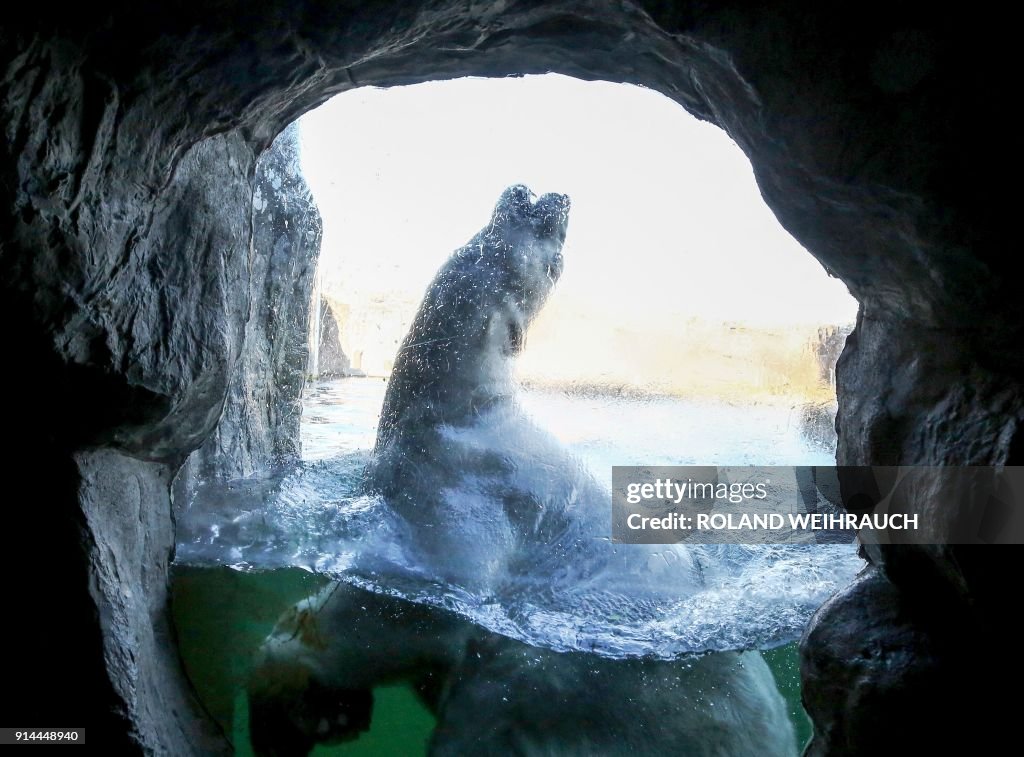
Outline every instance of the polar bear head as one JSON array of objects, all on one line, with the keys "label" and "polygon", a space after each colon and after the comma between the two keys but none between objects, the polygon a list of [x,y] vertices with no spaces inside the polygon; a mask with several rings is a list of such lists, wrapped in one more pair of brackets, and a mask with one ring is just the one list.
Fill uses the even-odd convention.
[{"label": "polar bear head", "polygon": [[524,185],[515,185],[505,190],[497,202],[489,225],[468,245],[460,252],[471,258],[475,251],[489,260],[495,271],[496,308],[490,322],[491,329],[504,332],[491,337],[490,341],[500,344],[504,355],[515,355],[522,349],[528,324],[543,306],[561,274],[564,264],[562,250],[566,234],[570,201],[566,195],[550,193],[538,198]]},{"label": "polar bear head", "polygon": [[566,195],[551,193],[537,198],[526,186],[514,185],[503,191],[486,226],[446,261],[429,287],[396,358],[378,433],[378,446],[389,438],[404,416],[417,425],[441,422],[457,423],[495,398],[509,394],[511,385],[511,359],[522,350],[528,325],[543,306],[563,270],[562,248],[565,240],[570,202]]}]

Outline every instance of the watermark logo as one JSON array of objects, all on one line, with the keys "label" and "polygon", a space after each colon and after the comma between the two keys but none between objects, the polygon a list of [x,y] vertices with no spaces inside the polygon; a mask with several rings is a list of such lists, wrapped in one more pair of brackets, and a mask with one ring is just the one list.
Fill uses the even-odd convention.
[{"label": "watermark logo", "polygon": [[929,544],[967,544],[1024,543],[1024,467],[908,467],[856,466],[776,467],[644,466],[613,468],[612,538],[619,543],[779,544],[802,543]]}]

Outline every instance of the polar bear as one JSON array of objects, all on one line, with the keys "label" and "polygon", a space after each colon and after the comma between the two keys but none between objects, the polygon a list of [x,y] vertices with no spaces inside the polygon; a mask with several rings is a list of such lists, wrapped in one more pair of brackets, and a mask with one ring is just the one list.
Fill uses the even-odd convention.
[{"label": "polar bear", "polygon": [[519,185],[506,189],[498,200],[489,223],[442,266],[425,293],[413,322],[397,354],[381,414],[375,452],[387,460],[378,470],[378,483],[387,484],[393,476],[380,473],[393,462],[391,450],[398,447],[407,453],[417,441],[440,425],[465,426],[494,404],[507,401],[513,396],[512,359],[522,350],[528,325],[544,305],[563,270],[562,249],[566,234],[570,201],[566,195],[547,194],[534,202],[527,187]]},{"label": "polar bear", "polygon": [[673,660],[611,659],[584,652],[554,652],[487,632],[446,611],[338,584],[299,604],[284,615],[262,647],[249,683],[250,731],[254,751],[260,755],[306,755],[316,743],[331,744],[355,739],[371,725],[374,687],[404,682],[411,685],[438,721],[427,750],[432,757],[467,755],[555,755],[559,756],[684,754],[696,757],[793,757],[796,753],[794,733],[771,672],[758,652],[725,652],[689,655]]},{"label": "polar bear", "polygon": [[563,194],[546,194],[537,200],[525,186],[517,185],[504,190],[487,225],[444,264],[428,288],[396,359],[382,409],[369,483],[413,528],[420,563],[431,567],[437,579],[484,592],[516,570],[516,562],[526,559],[535,569],[542,553],[529,547],[542,544],[552,572],[574,564],[567,554],[588,539],[604,534],[603,522],[582,518],[576,507],[605,501],[600,487],[554,438],[535,425],[518,406],[513,375],[513,360],[523,348],[529,324],[543,306],[561,274],[570,200]]},{"label": "polar bear", "polygon": [[428,750],[433,757],[455,757],[468,754],[505,755],[555,755],[559,757],[624,756],[679,754],[689,757],[751,757],[795,755],[797,749],[785,705],[766,662],[758,652],[725,652],[689,655],[672,660],[640,658],[610,659],[583,652],[562,652],[540,649],[492,633],[472,638],[460,665],[453,669],[439,706],[438,722]]},{"label": "polar bear", "polygon": [[[524,186],[512,186],[502,194],[487,225],[444,264],[430,285],[397,356],[384,403],[367,484],[408,526],[413,557],[425,578],[488,597],[507,584],[568,587],[585,595],[590,585],[627,601],[635,580],[652,581],[646,545],[609,549],[610,495],[555,439],[524,414],[516,399],[512,362],[524,345],[529,324],[543,306],[561,274],[570,200],[560,193],[536,197]],[[293,607],[263,645],[249,688],[254,748],[261,754],[304,754],[314,743],[351,739],[368,726],[374,686],[398,680],[410,681],[439,718],[432,753],[534,754],[653,753],[685,747],[695,754],[795,754],[793,731],[769,670],[757,652],[717,654],[670,662],[612,661],[589,655],[540,650],[487,632],[453,616],[384,597],[367,599],[360,590],[340,585]],[[700,566],[695,564],[692,581],[700,582]],[[684,563],[693,552],[677,548]]]},{"label": "polar bear", "polygon": [[334,744],[353,740],[370,727],[374,687],[402,682],[411,684],[429,708],[435,710],[443,686],[462,659],[472,628],[464,619],[420,605],[357,589],[339,582],[302,601],[284,613],[258,651],[248,683],[249,731],[254,752],[263,757],[282,757],[308,754],[316,744]]}]

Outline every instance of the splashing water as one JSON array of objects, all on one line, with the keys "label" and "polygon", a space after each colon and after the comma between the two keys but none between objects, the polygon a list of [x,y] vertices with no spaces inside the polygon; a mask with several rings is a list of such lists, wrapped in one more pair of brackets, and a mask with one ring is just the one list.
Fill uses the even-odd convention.
[{"label": "splashing water", "polygon": [[[363,588],[457,612],[483,627],[530,644],[560,650],[584,650],[611,657],[645,656],[668,658],[695,651],[769,648],[797,638],[811,613],[863,566],[852,545],[617,545],[607,538],[610,507],[607,499],[578,514],[592,520],[586,545],[560,564],[546,544],[520,544],[514,567],[492,560],[496,539],[477,492],[452,492],[452,508],[463,508],[467,516],[436,527],[458,528],[467,568],[462,581],[420,548],[415,529],[382,499],[363,493],[362,481],[384,385],[377,380],[343,380],[319,385],[307,399],[303,432],[306,461],[263,477],[201,486],[190,502],[178,505],[178,562],[195,565],[231,565],[247,571],[295,566],[336,577]],[[522,404],[563,442],[607,488],[611,465],[758,464],[831,464],[832,453],[801,440],[796,409],[776,406],[738,407],[669,400],[639,401],[526,392]],[[724,444],[730,427],[740,424],[747,433],[744,444]],[[479,581],[479,565],[496,565],[487,581]],[[685,456],[664,451],[685,448]],[[607,438],[607,429],[615,429],[615,440]]]}]

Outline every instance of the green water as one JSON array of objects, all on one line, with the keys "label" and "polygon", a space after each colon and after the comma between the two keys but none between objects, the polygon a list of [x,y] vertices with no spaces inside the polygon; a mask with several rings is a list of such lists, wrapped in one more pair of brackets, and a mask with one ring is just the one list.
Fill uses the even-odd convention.
[{"label": "green water", "polygon": [[[401,757],[425,754],[429,738],[435,726],[436,720],[407,686],[388,686],[374,689],[374,712],[371,730],[364,734],[356,741],[334,746],[317,746],[310,754],[314,756],[344,755],[348,757]],[[248,709],[244,691],[237,695],[233,728],[231,739],[236,749],[236,755],[247,757],[253,755],[248,738]]]},{"label": "green water", "polygon": [[812,729],[811,722],[802,706],[800,684],[798,646],[795,642],[761,653],[772,672],[779,690],[785,700],[796,737],[796,743],[802,747],[810,740]]},{"label": "green water", "polygon": [[[328,579],[297,569],[285,569],[248,574],[227,568],[175,567],[172,579],[172,607],[181,653],[189,676],[206,708],[219,724],[240,757],[253,755],[248,736],[248,712],[245,687],[253,654],[271,631],[282,612],[296,602],[314,593],[328,583]],[[408,686],[386,686],[374,690],[375,705],[371,729],[356,741],[329,747],[317,746],[312,755],[342,755],[346,757],[424,754],[436,720]]]},{"label": "green water", "polygon": [[[329,580],[298,569],[286,569],[247,574],[227,568],[204,568],[176,567],[172,579],[173,612],[181,653],[188,673],[206,709],[215,718],[240,755],[253,755],[248,738],[248,716],[245,687],[254,653],[272,629],[282,612],[326,585]],[[312,755],[424,755],[436,720],[409,686],[394,685],[375,688],[372,727],[356,741],[330,747],[318,746]],[[801,706],[796,643],[763,653],[788,707],[799,745],[810,738],[810,723]]]}]

